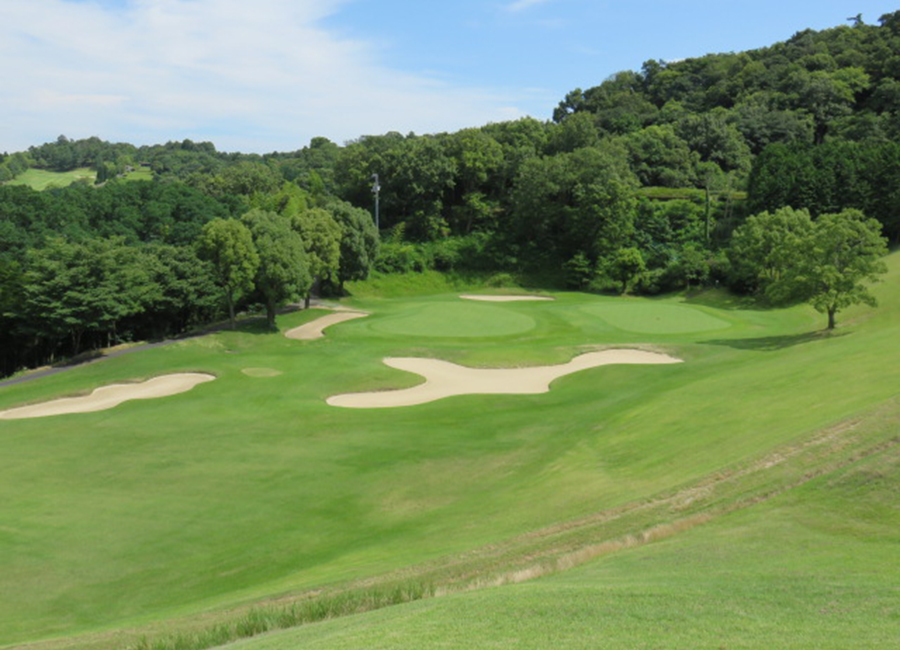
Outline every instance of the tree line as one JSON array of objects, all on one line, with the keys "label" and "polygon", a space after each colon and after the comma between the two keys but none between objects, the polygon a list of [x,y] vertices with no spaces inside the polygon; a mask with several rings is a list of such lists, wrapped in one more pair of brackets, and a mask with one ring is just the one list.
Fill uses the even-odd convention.
[{"label": "tree line", "polygon": [[[404,272],[424,269],[529,272],[573,288],[650,294],[715,283],[771,300],[812,299],[809,284],[793,293],[767,281],[770,259],[735,253],[748,248],[746,232],[759,220],[790,208],[810,221],[803,250],[821,247],[811,234],[834,217],[859,236],[873,229],[897,242],[900,228],[896,210],[900,159],[900,11],[869,25],[861,22],[818,32],[807,30],[771,47],[673,62],[649,61],[640,70],[617,73],[596,87],[568,92],[548,122],[530,118],[429,135],[391,133],[364,136],[342,145],[317,137],[300,150],[262,155],[218,152],[211,143],[185,141],[149,146],[65,138],[0,157],[0,182],[31,166],[62,171],[88,165],[98,170],[98,183],[43,192],[0,184],[0,320],[4,371],[113,339],[171,334],[252,301],[264,306],[269,316],[288,296],[308,296],[315,282],[331,291],[369,271]],[[50,279],[79,266],[111,295],[124,296],[116,309],[98,295],[94,308],[83,313],[57,299]],[[137,165],[153,171],[154,182],[124,182],[116,176]],[[372,228],[373,175],[380,177],[381,234]],[[56,303],[57,319],[38,324]],[[800,287],[800,275],[780,273]]]},{"label": "tree line", "polygon": [[324,291],[338,292],[345,281],[366,277],[377,253],[378,238],[368,213],[334,197],[315,197],[288,182],[273,191],[212,196],[186,185],[148,182],[116,182],[97,189],[78,185],[40,193],[22,186],[0,186],[0,364],[0,372],[7,374],[21,367],[36,366],[95,347],[121,342],[172,336],[221,317],[226,306],[233,322],[235,309],[248,304],[263,304],[272,327],[276,310],[287,301],[308,297],[315,283]]}]

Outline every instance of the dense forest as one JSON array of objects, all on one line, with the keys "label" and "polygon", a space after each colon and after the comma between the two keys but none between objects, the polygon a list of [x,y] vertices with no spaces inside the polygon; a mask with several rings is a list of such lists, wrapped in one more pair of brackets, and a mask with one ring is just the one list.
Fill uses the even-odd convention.
[{"label": "dense forest", "polygon": [[[316,292],[339,294],[345,282],[376,272],[410,272],[428,269],[529,274],[553,285],[601,291],[656,293],[715,283],[771,301],[809,300],[833,321],[847,299],[865,300],[857,281],[876,276],[884,239],[900,240],[900,11],[882,16],[877,26],[862,22],[821,31],[804,30],[787,41],[753,51],[709,55],[677,62],[647,61],[640,71],[619,72],[596,86],[567,93],[548,122],[530,118],[432,135],[390,133],[363,137],[341,145],[319,137],[298,151],[260,155],[218,152],[211,143],[187,141],[140,147],[93,138],[74,141],[66,138],[0,157],[0,375],[114,342],[170,336],[252,305],[264,310],[271,324],[278,306]],[[96,171],[96,181],[38,192],[10,182],[30,168],[63,172],[86,166]],[[842,246],[840,237],[851,238],[870,256],[862,260],[823,260],[821,247]],[[821,283],[826,263],[857,284]],[[380,180],[379,233],[373,223],[373,176]],[[129,181],[128,172],[137,169],[152,171],[152,181]]]}]

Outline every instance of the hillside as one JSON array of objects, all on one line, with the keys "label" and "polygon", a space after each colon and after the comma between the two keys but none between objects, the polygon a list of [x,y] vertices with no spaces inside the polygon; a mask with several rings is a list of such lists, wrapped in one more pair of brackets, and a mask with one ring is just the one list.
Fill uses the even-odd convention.
[{"label": "hillside", "polygon": [[[0,208],[0,377],[54,364],[64,371],[0,387],[0,648],[161,650],[404,647],[870,648],[887,646],[900,635],[897,582],[900,379],[895,327],[900,317],[900,253],[884,254],[900,237],[900,15],[897,11],[879,22],[812,32],[754,51],[647,64],[565,97],[551,121],[525,119],[430,135],[386,133],[339,145],[318,137],[298,151],[259,156],[225,152],[191,140],[148,146],[66,138],[1,157]],[[103,359],[106,349],[145,341],[160,344]],[[96,179],[54,186],[80,172]]]},{"label": "hillside", "polygon": [[[828,538],[868,529],[873,549],[893,545],[889,523],[866,529],[868,506],[860,502],[860,521],[844,532],[827,506],[832,484],[873,464],[891,487],[897,375],[889,358],[897,310],[898,257],[891,256],[891,277],[879,287],[880,309],[857,308],[836,336],[819,335],[820,320],[804,308],[757,311],[712,294],[703,299],[621,299],[558,293],[552,302],[482,305],[447,295],[360,299],[350,304],[372,316],[335,326],[323,340],[304,343],[253,330],[215,334],[2,390],[3,408],[118,381],[182,370],[203,370],[219,379],[161,403],[134,402],[100,413],[5,422],[2,442],[5,537],[3,604],[2,636],[16,643],[43,638],[84,634],[83,647],[116,647],[143,634],[229,621],[228,608],[276,597],[285,604],[326,589],[373,589],[399,579],[411,594],[458,588],[544,572],[606,552],[644,531],[673,540],[623,554],[678,553],[678,543],[696,555],[735,525],[741,530],[786,499],[784,527],[791,531],[791,504],[811,493],[807,524]],[[456,397],[412,408],[355,411],[328,407],[323,399],[334,393],[409,385],[413,378],[381,365],[382,356],[435,356],[471,366],[537,365],[564,361],[585,344],[638,344],[666,350],[686,361],[676,367],[613,366],[584,371],[557,381],[546,395]],[[612,554],[587,572],[551,579],[548,586],[590,580],[591,570],[627,576]],[[845,570],[841,553],[825,559],[849,584],[848,598],[868,584]],[[467,598],[517,598],[529,588],[453,598],[463,608]],[[790,560],[803,545],[789,536],[785,575],[795,572]],[[751,579],[746,597],[771,609],[767,592],[753,592]],[[287,328],[317,316],[305,311],[284,320]],[[140,632],[105,638],[99,631],[136,627]],[[802,589],[825,589],[826,571]],[[460,324],[453,333],[435,328],[449,318]],[[728,570],[753,573],[755,565],[748,560]],[[892,505],[881,500],[877,516],[890,516]],[[863,640],[871,617],[856,621]],[[481,319],[481,327],[466,329],[468,318]],[[671,589],[690,576],[670,576]]]}]

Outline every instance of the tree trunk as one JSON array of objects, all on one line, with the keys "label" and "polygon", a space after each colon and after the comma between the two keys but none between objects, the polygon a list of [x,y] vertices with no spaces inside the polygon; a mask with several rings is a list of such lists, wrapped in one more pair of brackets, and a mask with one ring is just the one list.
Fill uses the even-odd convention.
[{"label": "tree trunk", "polygon": [[836,308],[828,308],[828,330],[833,330],[836,324],[835,320]]},{"label": "tree trunk", "polygon": [[73,356],[78,354],[80,352],[83,330],[79,328],[71,330],[71,334],[73,349]]},{"label": "tree trunk", "polygon": [[232,330],[236,328],[235,312],[233,296],[231,290],[226,290],[226,298],[229,310],[230,324]]},{"label": "tree trunk", "polygon": [[273,330],[277,329],[276,326],[276,307],[275,302],[267,301],[266,305],[267,315],[267,322],[269,329]]},{"label": "tree trunk", "polygon": [[708,182],[705,188],[705,227],[705,240],[708,247],[710,240],[710,227],[711,205],[711,194]]}]

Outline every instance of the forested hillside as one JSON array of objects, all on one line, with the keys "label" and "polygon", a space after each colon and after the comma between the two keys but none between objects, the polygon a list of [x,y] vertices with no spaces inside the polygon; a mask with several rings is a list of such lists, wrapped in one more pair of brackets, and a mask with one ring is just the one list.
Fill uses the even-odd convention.
[{"label": "forested hillside", "polygon": [[[96,187],[85,182],[41,192],[5,183],[0,188],[0,374],[112,342],[170,335],[252,304],[264,306],[271,322],[278,305],[319,290],[338,292],[345,281],[366,277],[370,271],[405,272],[430,268],[535,274],[571,288],[656,293],[710,283],[756,292],[770,300],[808,299],[837,289],[772,283],[772,272],[810,248],[821,215],[845,215],[835,223],[872,244],[866,250],[876,257],[884,246],[868,237],[874,229],[896,242],[900,234],[900,11],[869,25],[862,22],[821,31],[802,31],[784,43],[741,53],[713,54],[677,62],[647,61],[640,71],[622,71],[596,86],[569,92],[547,122],[530,118],[432,135],[386,133],[339,145],[319,137],[298,151],[260,155],[218,152],[212,144],[187,141],[147,146],[65,138],[0,157],[0,183],[33,168],[62,172],[88,166],[96,170]],[[765,247],[750,234],[767,218],[775,219],[781,232],[801,233],[778,260],[765,259]],[[373,222],[373,178],[380,179],[380,246]],[[152,172],[153,181],[127,181],[134,169]],[[856,280],[877,276],[877,265],[859,269]],[[821,274],[821,260],[808,260],[804,270]],[[741,249],[732,246],[733,234],[741,227]],[[837,298],[822,309],[833,317]]]}]

